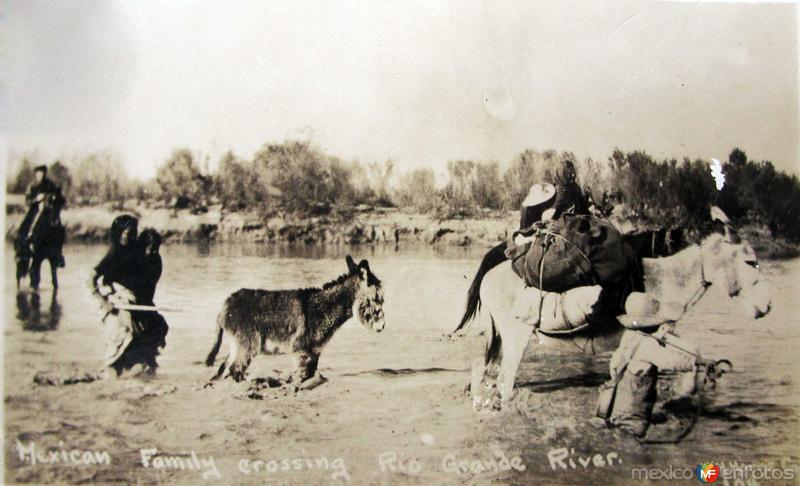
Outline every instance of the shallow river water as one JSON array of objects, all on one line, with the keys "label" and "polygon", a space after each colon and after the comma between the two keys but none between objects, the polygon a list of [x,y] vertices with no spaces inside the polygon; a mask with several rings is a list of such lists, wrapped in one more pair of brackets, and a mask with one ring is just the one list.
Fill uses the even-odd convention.
[{"label": "shallow river water", "polygon": [[[772,313],[760,321],[743,320],[730,305],[704,301],[677,327],[682,336],[700,343],[706,356],[730,358],[735,369],[724,377],[692,433],[679,445],[644,445],[590,424],[598,384],[607,378],[609,352],[592,357],[530,349],[520,373],[521,390],[515,406],[501,412],[474,412],[462,388],[469,380],[469,363],[481,355],[486,319],[478,320],[464,338],[447,337],[462,313],[465,293],[482,254],[483,248],[436,250],[429,246],[397,249],[391,246],[279,248],[251,244],[167,245],[162,248],[164,272],[155,297],[170,327],[158,377],[144,385],[124,380],[42,388],[31,381],[36,372],[97,369],[103,354],[102,328],[84,281],[106,249],[99,245],[69,245],[65,250],[67,267],[60,272],[60,291],[54,296],[46,263],[39,295],[15,291],[11,247],[5,246],[5,457],[7,482],[174,482],[194,484],[203,477],[195,470],[145,467],[141,451],[154,448],[178,455],[192,453],[213,458],[223,483],[328,483],[344,479],[332,463],[337,457],[355,484],[447,483],[576,484],[629,482],[636,467],[692,467],[703,462],[785,465],[797,463],[800,408],[800,302],[800,260],[765,264],[763,271],[777,286]],[[226,383],[207,391],[201,387],[212,371],[200,364],[212,343],[216,316],[225,297],[241,287],[279,289],[318,286],[346,272],[345,254],[366,259],[385,287],[386,330],[378,335],[350,320],[321,354],[320,371],[330,380],[319,388],[293,396],[277,393],[267,400],[237,399],[245,385]],[[106,450],[113,458],[110,465],[35,464],[20,458],[19,444],[46,449]],[[289,471],[254,472],[247,461],[324,457],[329,466],[305,464]],[[460,471],[457,462],[517,457],[520,466],[486,471]],[[251,377],[290,367],[288,355],[258,356],[249,370]],[[605,460],[585,465],[583,459],[600,454]],[[570,456],[562,462],[551,461],[565,449]]]}]

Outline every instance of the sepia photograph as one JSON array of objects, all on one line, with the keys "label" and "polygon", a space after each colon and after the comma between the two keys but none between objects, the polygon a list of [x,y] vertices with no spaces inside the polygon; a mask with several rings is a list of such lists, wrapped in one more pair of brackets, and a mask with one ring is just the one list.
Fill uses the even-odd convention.
[{"label": "sepia photograph", "polygon": [[536,0],[511,2],[260,0],[7,0],[0,3],[0,158],[5,176],[3,198],[2,469],[2,484],[551,485],[715,484],[737,486],[800,484],[800,6],[793,2]]}]

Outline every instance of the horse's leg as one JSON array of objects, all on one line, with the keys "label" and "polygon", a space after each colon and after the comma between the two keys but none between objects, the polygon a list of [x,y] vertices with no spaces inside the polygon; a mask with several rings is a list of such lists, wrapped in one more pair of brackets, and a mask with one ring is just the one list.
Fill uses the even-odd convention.
[{"label": "horse's leg", "polygon": [[22,256],[20,254],[18,249],[15,249],[15,258],[16,276],[17,288],[19,291],[20,287],[21,281],[24,276],[24,269],[22,260]]},{"label": "horse's leg", "polygon": [[56,257],[49,257],[48,260],[51,272],[51,279],[54,290],[58,288],[58,283],[57,272],[58,266],[56,262]]},{"label": "horse's leg", "polygon": [[491,318],[491,323],[489,337],[486,348],[484,358],[485,371],[489,372],[500,363],[502,356],[502,340],[496,326],[493,318]]},{"label": "horse's leg", "polygon": [[503,354],[500,369],[500,390],[502,399],[504,403],[509,402],[513,396],[513,389],[515,384],[517,372],[523,356],[533,332],[533,327],[522,323],[516,320],[510,320],[501,324],[498,321],[498,330],[502,337],[502,350]]},{"label": "horse's leg", "polygon": [[497,368],[501,360],[502,354],[500,333],[498,333],[494,322],[494,318],[492,316],[490,326],[489,339],[486,345],[485,350],[484,357],[476,359],[471,363],[471,380],[464,391],[472,396],[473,406],[476,410],[497,405],[497,391],[496,380],[498,376]]},{"label": "horse's leg", "polygon": [[[505,262],[489,272],[484,278],[481,290],[481,298],[485,307],[491,315],[500,340],[499,351],[503,353],[500,368],[500,390],[503,402],[508,402],[512,397],[518,368],[533,332],[538,306],[537,291],[531,292],[514,273],[509,262]],[[495,362],[498,349],[492,350],[491,341],[487,356],[491,354],[493,358],[490,362]]]},{"label": "horse's leg", "polygon": [[40,284],[41,276],[40,277],[41,270],[41,266],[43,262],[43,258],[35,254],[32,258],[29,272],[30,274],[30,284],[33,289],[38,289]]},{"label": "horse's leg", "polygon": [[16,270],[17,286],[18,290],[20,288],[22,279],[27,275],[30,262],[28,251],[25,240],[21,232],[14,241],[14,247]]}]

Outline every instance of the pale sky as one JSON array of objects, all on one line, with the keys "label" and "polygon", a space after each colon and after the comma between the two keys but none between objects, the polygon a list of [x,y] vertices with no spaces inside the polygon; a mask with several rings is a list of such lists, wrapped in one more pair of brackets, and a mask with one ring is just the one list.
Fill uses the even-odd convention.
[{"label": "pale sky", "polygon": [[150,177],[175,147],[188,147],[215,160],[229,149],[248,159],[263,143],[310,137],[328,153],[368,163],[392,158],[402,171],[427,165],[441,171],[447,161],[462,158],[508,162],[524,148],[570,150],[580,157],[607,158],[616,145],[624,150],[642,149],[659,158],[724,158],[737,145],[753,159],[771,159],[778,168],[800,174],[797,5],[695,3],[427,1],[153,1],[139,2],[64,0],[56,2],[18,1],[2,3],[2,89],[0,101],[5,155],[35,150],[47,158],[78,155],[108,148],[119,155],[131,176]]}]

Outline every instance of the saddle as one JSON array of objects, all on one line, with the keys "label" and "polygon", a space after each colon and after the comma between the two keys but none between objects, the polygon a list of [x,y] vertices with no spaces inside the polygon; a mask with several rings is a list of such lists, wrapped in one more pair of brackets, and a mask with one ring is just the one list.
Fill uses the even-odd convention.
[{"label": "saddle", "polygon": [[[524,230],[514,233],[506,251],[506,257],[512,261],[512,267],[517,275],[524,279],[526,285],[548,292],[563,292],[581,286],[603,285],[617,283],[624,275],[629,263],[622,235],[616,228],[606,221],[590,215],[577,215],[566,213],[557,219],[545,222],[539,222]],[[521,234],[526,240],[518,244],[513,240]]]}]

